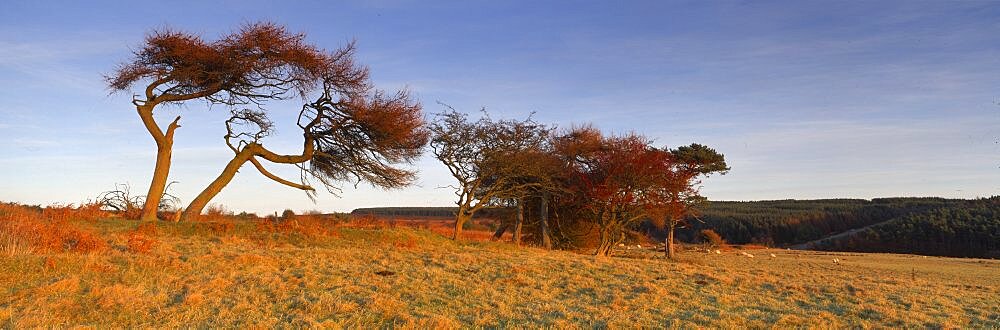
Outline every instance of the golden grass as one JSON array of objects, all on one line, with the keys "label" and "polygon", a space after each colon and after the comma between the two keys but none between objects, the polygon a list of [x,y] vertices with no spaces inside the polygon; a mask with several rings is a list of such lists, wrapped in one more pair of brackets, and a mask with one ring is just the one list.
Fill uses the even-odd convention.
[{"label": "golden grass", "polygon": [[[142,327],[269,327],[278,326],[442,328],[479,327],[748,327],[759,328],[822,327],[826,328],[939,327],[1000,327],[1000,262],[991,260],[938,258],[902,255],[753,250],[754,258],[739,255],[739,250],[718,254],[684,251],[677,262],[660,259],[661,252],[632,248],[622,257],[599,260],[571,252],[514,247],[507,243],[474,241],[453,242],[430,229],[322,223],[275,224],[271,227],[238,220],[225,230],[213,231],[204,223],[157,223],[157,229],[139,228],[136,222],[118,220],[74,221],[74,225],[102,236],[111,248],[87,252],[20,251],[0,257],[0,324],[11,328],[85,326]],[[146,252],[128,248],[130,234],[157,240]]]}]

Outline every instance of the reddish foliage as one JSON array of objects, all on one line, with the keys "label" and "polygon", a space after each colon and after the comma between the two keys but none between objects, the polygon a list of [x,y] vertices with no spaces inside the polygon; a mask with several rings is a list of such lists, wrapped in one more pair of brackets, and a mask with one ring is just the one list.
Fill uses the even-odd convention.
[{"label": "reddish foliage", "polygon": [[94,233],[77,227],[70,221],[92,221],[106,214],[90,204],[85,204],[79,207],[56,205],[43,208],[35,206],[27,206],[11,203],[1,203],[0,208],[0,230],[39,250],[55,252],[65,251],[74,252],[95,252],[104,250],[108,247],[106,242]]},{"label": "reddish foliage", "polygon": [[[668,151],[651,147],[647,138],[635,135],[616,137],[600,137],[598,133],[583,127],[556,140],[556,149],[570,154],[562,155],[567,162],[570,175],[567,181],[570,198],[565,198],[561,207],[579,214],[585,222],[597,226],[598,254],[608,254],[612,246],[625,238],[625,231],[632,225],[646,218],[653,212],[662,209],[669,194],[682,185],[675,182],[677,177],[671,175],[672,159]],[[593,237],[593,228],[582,227],[578,231],[578,238]]]},{"label": "reddish foliage", "polygon": [[128,235],[127,240],[127,251],[134,253],[147,253],[153,249],[157,245],[158,241],[155,237],[151,237],[137,232],[133,232]]},{"label": "reddish foliage", "polygon": [[210,232],[217,235],[222,235],[227,234],[234,230],[236,225],[234,221],[234,215],[223,206],[217,204],[213,204],[208,206],[204,213],[196,216],[190,216],[187,220],[192,221],[199,224],[197,226],[204,232]]},{"label": "reddish foliage", "polygon": [[158,240],[156,239],[157,233],[157,228],[155,223],[151,222],[146,222],[141,224],[134,230],[129,233],[127,237],[127,245],[126,247],[129,252],[136,253],[147,253],[153,249],[158,244]]},{"label": "reddish foliage", "polygon": [[726,244],[725,240],[718,234],[713,230],[709,229],[705,229],[700,231],[700,235],[705,242],[712,246],[717,247],[725,246]]},{"label": "reddish foliage", "polygon": [[330,70],[331,63],[351,60],[342,56],[353,48],[353,44],[332,54],[326,54],[321,50],[304,42],[304,35],[289,33],[284,27],[268,22],[245,25],[238,31],[213,42],[208,42],[194,34],[168,29],[156,31],[146,37],[145,44],[135,52],[135,57],[132,62],[123,64],[112,74],[106,78],[108,85],[115,90],[126,90],[139,81],[148,80],[152,81],[148,88],[163,90],[162,96],[148,93],[146,101],[150,102],[157,98],[167,102],[206,97],[212,101],[230,104],[241,104],[284,98],[288,91],[295,90],[303,94],[314,88],[323,76],[336,75],[346,81],[360,81],[367,76],[367,69],[339,72]]},{"label": "reddish foliage", "polygon": [[102,205],[95,203],[84,203],[77,207],[72,204],[63,205],[57,204],[51,205],[41,209],[41,217],[53,221],[59,221],[80,220],[93,222],[101,218],[109,217],[110,213],[101,209]]}]

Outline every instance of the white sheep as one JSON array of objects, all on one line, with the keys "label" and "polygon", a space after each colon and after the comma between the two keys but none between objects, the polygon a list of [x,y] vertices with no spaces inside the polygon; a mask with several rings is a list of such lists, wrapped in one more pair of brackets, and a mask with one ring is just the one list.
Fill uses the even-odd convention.
[{"label": "white sheep", "polygon": [[840,260],[838,258],[834,258],[833,261],[835,264],[839,264]]},{"label": "white sheep", "polygon": [[772,253],[770,255],[771,258],[776,258],[776,255]]}]

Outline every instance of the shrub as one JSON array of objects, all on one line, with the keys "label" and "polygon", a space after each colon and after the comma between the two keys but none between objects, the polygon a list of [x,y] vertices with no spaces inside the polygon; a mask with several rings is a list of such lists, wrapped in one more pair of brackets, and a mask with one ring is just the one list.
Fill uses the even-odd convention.
[{"label": "shrub", "polygon": [[206,209],[203,215],[197,217],[201,220],[210,221],[222,220],[228,217],[228,216],[232,216],[232,212],[228,211],[223,205],[219,204],[210,204]]},{"label": "shrub", "polygon": [[710,229],[705,229],[700,231],[700,238],[707,244],[713,247],[718,247],[726,245],[725,240],[718,234],[714,231]]},{"label": "shrub", "polygon": [[101,251],[107,248],[107,243],[93,232],[80,229],[69,220],[95,220],[104,214],[91,204],[86,204],[79,207],[56,205],[43,208],[35,206],[25,206],[14,203],[2,203],[0,209],[0,237],[4,237],[3,248],[7,253],[22,253],[40,251],[60,252],[64,251],[75,252],[90,252]]}]

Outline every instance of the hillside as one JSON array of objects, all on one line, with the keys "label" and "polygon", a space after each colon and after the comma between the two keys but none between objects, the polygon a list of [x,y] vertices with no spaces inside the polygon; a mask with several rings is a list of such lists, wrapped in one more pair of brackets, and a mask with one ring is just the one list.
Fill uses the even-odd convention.
[{"label": "hillside", "polygon": [[930,255],[1000,258],[1000,196],[989,199],[966,201],[923,212],[909,214],[860,229],[808,243],[804,248],[823,250],[873,252],[900,252]]},{"label": "hillside", "polygon": [[[139,227],[136,222],[101,218],[82,220],[51,214],[40,220],[0,211],[0,324],[10,328],[97,325],[128,327],[241,327],[252,326],[413,327],[428,328],[531,326],[536,327],[790,327],[794,326],[849,327],[1000,327],[1000,261],[899,255],[770,250],[753,250],[754,259],[729,250],[721,254],[687,251],[679,261],[665,261],[651,247],[621,249],[617,257],[595,260],[592,256],[570,252],[515,247],[504,242],[453,242],[433,230],[305,217],[279,222],[227,218]],[[44,225],[61,221],[65,230],[45,237],[60,244],[40,245],[33,235],[18,235],[14,222]]]},{"label": "hillside", "polygon": [[687,220],[690,225],[678,233],[682,237],[694,239],[696,233],[703,229],[711,229],[717,232],[730,242],[739,244],[756,243],[783,247],[812,241],[832,235],[886,221],[909,214],[923,212],[963,202],[964,201],[938,198],[880,198],[871,200],[851,199],[753,201],[749,202],[714,201],[700,207],[700,215]]}]

